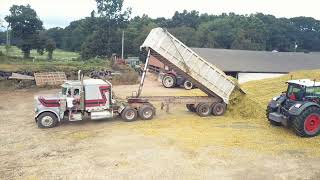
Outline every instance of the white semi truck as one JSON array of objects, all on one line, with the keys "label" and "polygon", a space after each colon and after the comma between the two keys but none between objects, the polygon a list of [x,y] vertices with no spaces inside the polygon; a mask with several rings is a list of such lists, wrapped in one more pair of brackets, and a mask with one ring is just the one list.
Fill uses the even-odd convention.
[{"label": "white semi truck", "polygon": [[[224,114],[226,110],[230,95],[237,85],[222,71],[205,60],[164,29],[160,28],[155,28],[150,33],[141,47],[141,50],[148,53],[147,59],[138,92],[127,98],[127,101],[120,101],[113,96],[112,89],[112,85],[110,82],[97,79],[92,79],[84,80],[80,72],[78,80],[72,81],[66,81],[62,86],[62,91],[58,96],[52,97],[35,97],[36,104],[35,113],[35,120],[40,128],[50,128],[54,127],[64,120],[71,121],[80,121],[86,118],[93,120],[112,118],[119,115],[126,121],[134,121],[139,117],[146,120],[152,119],[156,112],[156,108],[149,102],[160,101],[166,106],[169,111],[169,104],[185,104],[189,111],[195,112],[201,116],[206,116],[213,115],[220,116]],[[208,95],[206,96],[158,96],[142,97],[141,95],[149,61],[150,55],[152,55],[175,71],[189,79],[195,85],[200,89]]]}]

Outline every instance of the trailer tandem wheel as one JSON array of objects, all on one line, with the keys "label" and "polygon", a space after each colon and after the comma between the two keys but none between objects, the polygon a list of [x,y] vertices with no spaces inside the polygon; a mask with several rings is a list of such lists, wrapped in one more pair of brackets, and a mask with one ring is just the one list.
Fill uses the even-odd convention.
[{"label": "trailer tandem wheel", "polygon": [[188,110],[188,111],[192,112],[196,112],[196,108],[194,104],[186,104],[186,106]]},{"label": "trailer tandem wheel", "polygon": [[211,108],[209,104],[207,103],[201,103],[197,105],[196,111],[199,116],[204,117],[209,116],[211,113]]},{"label": "trailer tandem wheel", "polygon": [[226,104],[224,103],[217,103],[213,105],[212,108],[212,114],[216,116],[220,116],[224,115],[224,114],[226,111]]}]

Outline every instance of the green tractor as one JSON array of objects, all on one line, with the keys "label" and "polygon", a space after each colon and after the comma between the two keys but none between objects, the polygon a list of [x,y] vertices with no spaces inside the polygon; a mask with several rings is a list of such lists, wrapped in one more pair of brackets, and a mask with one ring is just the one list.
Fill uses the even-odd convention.
[{"label": "green tractor", "polygon": [[279,96],[272,99],[267,107],[266,114],[269,121],[272,125],[278,126],[282,126],[292,127],[298,136],[305,137],[312,137],[317,136],[320,132],[320,82],[312,81],[308,79],[301,80],[292,80],[287,82],[288,88],[286,92]]}]

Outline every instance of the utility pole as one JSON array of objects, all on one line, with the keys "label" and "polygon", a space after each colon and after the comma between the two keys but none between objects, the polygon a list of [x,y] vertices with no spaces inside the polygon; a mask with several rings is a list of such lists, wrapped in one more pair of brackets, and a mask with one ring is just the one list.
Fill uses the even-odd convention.
[{"label": "utility pole", "polygon": [[124,59],[124,31],[123,29],[122,36],[122,53],[121,58]]},{"label": "utility pole", "polygon": [[6,40],[6,45],[9,46],[10,46],[11,42],[10,41],[10,36],[9,31],[10,23],[7,27]]},{"label": "utility pole", "polygon": [[7,27],[6,40],[6,45],[5,49],[6,47],[6,51],[7,57],[9,55],[9,51],[11,46],[10,34],[9,29],[10,25],[9,23]]}]

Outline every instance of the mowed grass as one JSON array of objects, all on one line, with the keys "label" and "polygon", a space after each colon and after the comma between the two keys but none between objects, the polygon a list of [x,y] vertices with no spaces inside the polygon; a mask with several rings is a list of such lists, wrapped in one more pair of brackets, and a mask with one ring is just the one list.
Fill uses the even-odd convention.
[{"label": "mowed grass", "polygon": [[101,69],[110,69],[111,64],[109,60],[105,59],[101,59],[81,60],[79,53],[73,52],[69,52],[57,49],[54,52],[52,61],[47,61],[47,53],[40,55],[34,50],[31,51],[31,59],[23,59],[21,50],[16,47],[12,46],[10,50],[8,56],[4,46],[0,46],[0,50],[7,56],[0,56],[0,70],[3,71],[13,72],[18,71],[41,72],[50,71],[61,71],[68,72],[80,70],[80,69],[84,71],[89,71]]},{"label": "mowed grass", "polygon": [[[247,91],[247,95],[237,97],[232,99],[229,105],[229,109],[225,116],[221,117],[213,117],[201,118],[194,113],[188,112],[185,107],[180,106],[173,109],[169,115],[163,112],[158,113],[154,121],[139,121],[122,127],[129,128],[137,132],[169,141],[173,145],[175,145],[189,152],[196,152],[207,147],[213,147],[211,153],[217,156],[239,156],[239,152],[251,152],[254,154],[263,154],[276,155],[280,154],[293,156],[320,157],[320,136],[313,138],[303,138],[296,136],[292,129],[281,127],[275,127],[269,124],[265,116],[265,110],[268,102],[275,96],[279,95],[286,90],[287,85],[284,83],[293,75],[293,79],[303,79],[307,78],[314,79],[320,77],[320,71],[307,71],[297,72],[277,78],[249,82],[242,85],[242,88]],[[186,91],[186,94],[179,93],[178,95],[204,95],[200,90],[195,89],[191,91]]]},{"label": "mowed grass", "polygon": [[[53,53],[53,60],[64,61],[69,61],[74,60],[80,58],[79,53],[74,52],[70,52],[64,51],[60,49],[56,49]],[[9,54],[7,54],[5,46],[0,46],[0,51],[1,51],[8,56],[12,57],[16,57],[21,58],[23,57],[22,51],[18,48],[12,45],[8,53]],[[45,51],[43,55],[38,54],[36,50],[32,50],[30,54],[30,56],[36,60],[47,60],[48,55],[47,51],[46,53]]]}]

